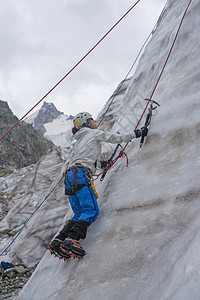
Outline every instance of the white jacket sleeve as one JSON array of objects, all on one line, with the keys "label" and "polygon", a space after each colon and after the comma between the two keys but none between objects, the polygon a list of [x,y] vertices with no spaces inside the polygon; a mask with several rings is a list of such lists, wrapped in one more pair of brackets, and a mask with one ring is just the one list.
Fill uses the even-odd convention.
[{"label": "white jacket sleeve", "polygon": [[96,139],[101,142],[104,142],[115,143],[113,144],[117,143],[128,142],[132,139],[136,138],[136,136],[134,132],[130,134],[115,134],[110,132],[106,132],[96,129],[95,131]]}]

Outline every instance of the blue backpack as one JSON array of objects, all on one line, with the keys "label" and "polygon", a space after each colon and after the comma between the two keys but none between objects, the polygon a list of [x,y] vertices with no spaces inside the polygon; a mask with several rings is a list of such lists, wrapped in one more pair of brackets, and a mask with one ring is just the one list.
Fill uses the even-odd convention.
[{"label": "blue backpack", "polygon": [[4,273],[5,273],[14,269],[15,266],[13,264],[3,261],[1,261],[1,268]]}]

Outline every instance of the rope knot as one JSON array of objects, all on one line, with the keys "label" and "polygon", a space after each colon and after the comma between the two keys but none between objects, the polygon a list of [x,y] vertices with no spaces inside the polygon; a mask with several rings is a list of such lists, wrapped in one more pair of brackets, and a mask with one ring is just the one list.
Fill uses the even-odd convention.
[{"label": "rope knot", "polygon": [[127,163],[126,161],[127,168],[128,166],[128,157],[126,153],[122,150],[121,150],[118,156],[118,158],[121,158],[124,154],[126,157]]}]

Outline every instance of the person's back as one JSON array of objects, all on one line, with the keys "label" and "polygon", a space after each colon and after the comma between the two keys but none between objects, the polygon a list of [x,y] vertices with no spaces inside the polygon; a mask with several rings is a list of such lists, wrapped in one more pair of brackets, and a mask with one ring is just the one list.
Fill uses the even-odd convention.
[{"label": "person's back", "polygon": [[93,174],[95,173],[95,167],[94,162],[95,164],[96,159],[99,159],[101,154],[101,147],[100,143],[97,139],[96,132],[98,130],[93,130],[89,128],[85,127],[81,129],[73,136],[76,140],[75,145],[74,143],[73,153],[68,166],[69,168],[78,163],[83,165],[90,169]]}]

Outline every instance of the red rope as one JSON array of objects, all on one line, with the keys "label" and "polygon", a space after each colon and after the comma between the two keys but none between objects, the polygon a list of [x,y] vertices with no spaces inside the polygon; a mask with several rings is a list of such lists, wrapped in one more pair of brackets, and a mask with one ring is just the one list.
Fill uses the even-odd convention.
[{"label": "red rope", "polygon": [[81,58],[67,74],[59,81],[54,85],[52,89],[49,90],[33,107],[20,119],[0,138],[0,142],[18,123],[19,123],[38,105],[57,87],[77,66],[96,48],[103,40],[126,16],[140,1],[141,0],[138,0],[122,17],[118,20],[96,44]]},{"label": "red rope", "polygon": [[[155,92],[162,75],[166,66],[170,56],[173,49],[179,33],[181,27],[186,14],[192,1],[193,0],[190,0],[186,8],[180,23],[174,39],[171,47],[167,57],[164,64],[157,81],[155,85],[153,90],[149,99],[151,100]],[[119,158],[123,156],[123,154],[125,154],[124,150],[125,150],[129,143],[130,142],[127,142],[124,147],[120,152],[118,156],[103,170],[103,173],[108,171],[116,162]],[[148,101],[146,106],[135,128],[136,130],[141,121],[150,102],[151,101]],[[127,155],[126,156],[127,158]]]}]

